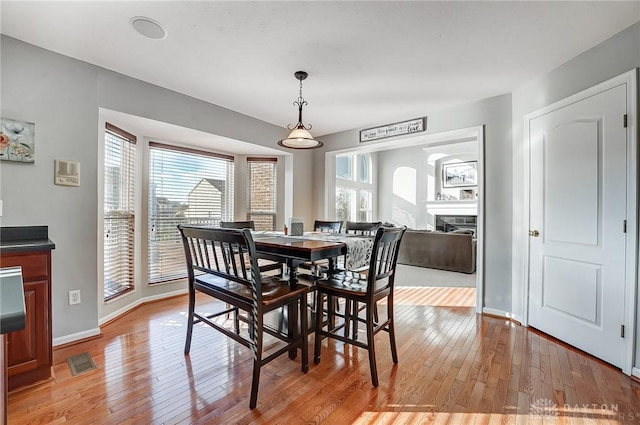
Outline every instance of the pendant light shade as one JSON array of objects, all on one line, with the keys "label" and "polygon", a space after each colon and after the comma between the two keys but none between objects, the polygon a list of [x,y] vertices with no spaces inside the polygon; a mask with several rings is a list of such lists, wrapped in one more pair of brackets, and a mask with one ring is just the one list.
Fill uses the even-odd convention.
[{"label": "pendant light shade", "polygon": [[292,130],[288,137],[279,141],[278,140],[278,145],[288,148],[295,149],[310,149],[322,147],[323,143],[313,138],[309,131],[312,127],[311,125],[305,126],[302,121],[302,112],[303,106],[308,103],[302,98],[302,81],[307,78],[308,74],[303,71],[297,71],[294,75],[300,82],[299,100],[293,102],[298,108],[299,114],[298,123],[294,126],[288,126],[288,129]]}]

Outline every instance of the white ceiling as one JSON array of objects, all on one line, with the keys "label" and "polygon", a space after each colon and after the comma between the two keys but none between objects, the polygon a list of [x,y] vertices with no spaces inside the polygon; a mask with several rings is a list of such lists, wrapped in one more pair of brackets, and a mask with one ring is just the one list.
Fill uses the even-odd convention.
[{"label": "white ceiling", "polygon": [[[303,96],[309,103],[304,112],[304,124],[313,124],[312,135],[319,136],[353,128],[359,129],[427,115],[430,111],[506,93],[554,68],[640,20],[640,1],[610,2],[573,1],[567,2],[475,2],[286,1],[282,2],[154,1],[1,1],[1,33],[17,39],[207,101],[283,127],[297,121],[297,109],[291,104],[298,97],[298,82],[292,74],[303,69],[311,75],[304,83]],[[129,22],[133,16],[147,16],[163,24],[169,35],[163,40],[146,39],[133,30]]]}]

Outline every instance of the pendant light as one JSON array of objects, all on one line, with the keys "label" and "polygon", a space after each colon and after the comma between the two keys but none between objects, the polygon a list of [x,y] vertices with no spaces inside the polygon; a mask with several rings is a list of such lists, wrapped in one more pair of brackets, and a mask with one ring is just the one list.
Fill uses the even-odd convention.
[{"label": "pendant light", "polygon": [[305,126],[302,121],[302,109],[307,103],[302,96],[302,81],[308,77],[308,73],[304,71],[298,71],[294,73],[295,78],[300,81],[299,98],[292,103],[297,106],[299,111],[298,122],[295,126],[287,126],[288,130],[292,130],[288,137],[277,142],[279,145],[286,148],[297,149],[312,149],[322,147],[323,143],[313,138],[309,131],[312,127],[311,125]]}]

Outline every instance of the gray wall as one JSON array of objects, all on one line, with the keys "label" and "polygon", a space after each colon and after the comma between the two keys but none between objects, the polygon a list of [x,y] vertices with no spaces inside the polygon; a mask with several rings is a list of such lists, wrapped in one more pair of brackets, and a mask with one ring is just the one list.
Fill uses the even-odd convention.
[{"label": "gray wall", "polygon": [[[97,248],[100,231],[97,227],[98,207],[97,188],[99,144],[99,107],[106,108],[265,146],[278,147],[274,142],[286,136],[286,130],[244,115],[30,45],[3,35],[0,39],[1,69],[1,116],[32,122],[36,125],[35,165],[1,162],[0,167],[0,197],[4,202],[4,211],[0,221],[2,226],[49,225],[50,237],[56,244],[52,262],[52,276],[53,338],[61,338],[95,330],[98,324],[97,267]],[[296,196],[292,209],[294,215],[304,217],[306,222],[313,220],[311,186],[312,153],[308,152],[294,152],[291,187]],[[81,186],[76,188],[53,185],[53,159],[75,160],[81,162]],[[83,301],[80,305],[68,306],[67,291],[80,288]],[[145,292],[163,291],[150,289]]]},{"label": "gray wall", "polygon": [[[442,188],[441,169],[441,164],[453,158],[464,161],[473,161],[478,159],[477,153],[459,153],[455,146],[450,144],[439,145],[426,150],[427,145],[407,147],[378,152],[378,209],[377,220],[391,222],[397,225],[405,225],[411,228],[422,229],[435,228],[434,215],[427,210],[427,200],[434,201],[437,193],[448,193],[458,196],[460,188],[450,189]],[[416,171],[415,188],[415,203],[407,201],[394,193],[393,176],[398,167],[407,167],[412,168]],[[448,155],[439,160],[433,165],[428,164],[429,155],[434,153]],[[394,210],[402,211],[405,220],[401,221],[396,220],[394,216]],[[471,151],[477,151],[477,142],[468,142],[464,144]],[[429,193],[428,178],[430,174],[435,184],[430,190],[434,193]],[[432,209],[438,207],[431,204]],[[456,214],[452,210],[450,214]]]},{"label": "gray wall", "polygon": [[[432,134],[464,128],[485,125],[485,208],[484,306],[498,311],[511,312],[511,228],[512,188],[511,181],[512,169],[511,94],[505,94],[443,110],[423,112],[428,117],[427,134]],[[325,156],[326,152],[359,147],[359,128],[322,137],[325,147],[314,151],[313,185],[314,214],[320,217],[324,215],[325,167]],[[366,142],[370,145],[378,142]]]},{"label": "gray wall", "polygon": [[[525,297],[523,248],[527,242],[526,225],[523,220],[524,197],[524,156],[525,142],[523,132],[524,116],[529,113],[640,66],[640,24],[637,23],[562,65],[546,75],[519,88],[513,92],[513,174],[514,189],[513,204],[513,285],[513,313],[520,317],[523,313]],[[636,364],[640,363],[640,357],[637,357]]]},{"label": "gray wall", "polygon": [[[385,222],[393,222],[398,225],[402,224],[412,227],[408,222],[396,223],[392,220],[394,207],[402,210],[415,219],[415,228],[421,229],[427,227],[426,214],[424,201],[427,196],[427,155],[422,146],[414,146],[378,152],[378,213],[375,219]],[[415,195],[416,203],[414,204],[394,194],[393,187],[393,174],[398,167],[409,167],[416,170],[416,191]]]}]

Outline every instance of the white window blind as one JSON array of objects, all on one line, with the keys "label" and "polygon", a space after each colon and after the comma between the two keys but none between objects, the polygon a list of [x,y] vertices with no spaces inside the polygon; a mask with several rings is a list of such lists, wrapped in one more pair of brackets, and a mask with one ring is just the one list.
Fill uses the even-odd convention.
[{"label": "white window blind", "polygon": [[275,230],[277,203],[277,158],[257,158],[249,157],[247,160],[247,219],[254,221],[256,230],[266,230],[270,231]]},{"label": "white window blind", "polygon": [[219,225],[221,220],[233,221],[234,213],[234,165],[232,156],[213,154],[190,149],[150,142],[149,177],[149,195],[148,278],[150,284],[186,277],[185,258],[181,239],[177,226],[183,224]]},{"label": "white window blind", "polygon": [[104,170],[104,238],[103,242],[104,264],[104,302],[133,289],[134,285],[134,233],[135,211],[134,201],[135,187],[136,138],[127,132],[107,123],[105,135]]}]

